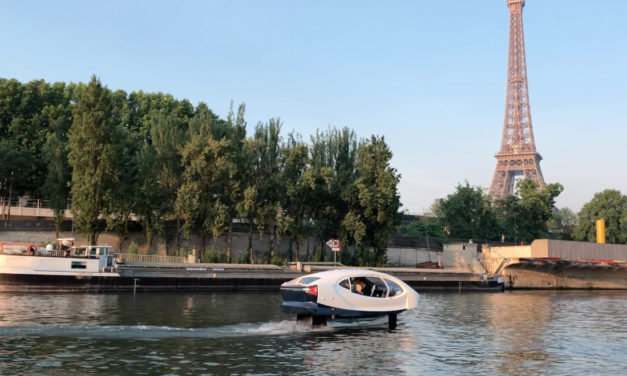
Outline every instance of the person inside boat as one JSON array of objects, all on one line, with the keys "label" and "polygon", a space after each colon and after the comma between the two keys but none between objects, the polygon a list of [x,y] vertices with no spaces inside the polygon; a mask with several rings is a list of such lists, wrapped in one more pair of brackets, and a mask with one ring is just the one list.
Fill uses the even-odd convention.
[{"label": "person inside boat", "polygon": [[67,257],[70,255],[71,247],[72,245],[73,247],[73,242],[70,243],[68,240],[62,240],[60,244],[60,251],[62,252],[63,256]]},{"label": "person inside boat", "polygon": [[353,292],[364,295],[364,290],[366,287],[366,282],[361,279],[355,279],[353,285]]}]

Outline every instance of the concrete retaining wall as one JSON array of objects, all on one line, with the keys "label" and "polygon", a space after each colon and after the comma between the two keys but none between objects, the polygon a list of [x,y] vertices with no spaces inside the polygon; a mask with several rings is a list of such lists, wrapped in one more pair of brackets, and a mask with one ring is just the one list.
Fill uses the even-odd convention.
[{"label": "concrete retaining wall", "polygon": [[493,258],[558,258],[568,260],[596,260],[601,259],[606,260],[627,261],[627,245],[617,244],[601,244],[586,242],[540,239],[535,239],[531,245],[521,246],[493,247],[489,248]]},{"label": "concrete retaining wall", "polygon": [[597,259],[612,260],[627,261],[627,245],[617,244],[600,244],[587,242],[565,241],[559,240],[537,239],[532,244],[531,258],[547,257],[552,258],[558,258],[574,260],[586,259],[590,260]]},{"label": "concrete retaining wall", "polygon": [[390,246],[387,250],[387,260],[389,266],[411,266],[415,267],[417,264],[429,262],[438,262],[441,258],[442,252],[439,252],[425,248],[413,247],[414,248],[404,247],[398,247]]},{"label": "concrete retaining wall", "polygon": [[623,268],[598,268],[594,267],[570,268],[556,268],[549,265],[532,268],[529,268],[519,264],[510,266],[505,269],[505,280],[506,288],[517,289],[627,289],[627,269]]},{"label": "concrete retaining wall", "polygon": [[[39,245],[56,244],[56,234],[54,230],[46,231],[12,231],[2,230],[0,234],[0,242],[28,241]],[[135,243],[143,254],[172,255],[176,252],[174,241],[165,242],[159,241],[153,243],[153,248],[149,253],[145,239],[142,233],[131,233],[120,249],[120,253],[127,253],[131,243]],[[248,235],[244,233],[234,233],[232,241],[233,259],[237,260],[247,255],[246,251],[248,244]],[[256,259],[266,258],[270,245],[270,236],[260,237],[257,232],[253,236],[253,248]],[[117,235],[110,233],[101,233],[98,238],[98,244],[112,245],[116,250],[119,239]],[[207,249],[209,253],[212,249],[221,254],[226,248],[226,242],[224,237],[217,239],[212,239],[207,242]],[[181,248],[189,251],[199,247],[200,241],[198,237],[191,235],[189,239],[181,238]],[[77,233],[61,232],[59,238],[75,238],[75,244],[86,244],[87,238]],[[301,258],[306,257],[308,251],[310,255],[314,252],[315,239],[301,245]],[[289,248],[288,239],[281,238],[276,247],[283,253],[287,254]]]}]

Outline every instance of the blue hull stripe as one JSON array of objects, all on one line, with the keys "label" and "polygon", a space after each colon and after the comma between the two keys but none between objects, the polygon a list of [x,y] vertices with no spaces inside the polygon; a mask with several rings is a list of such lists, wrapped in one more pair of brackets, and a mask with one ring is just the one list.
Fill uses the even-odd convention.
[{"label": "blue hull stripe", "polygon": [[281,308],[284,313],[295,314],[300,314],[320,316],[332,316],[336,318],[369,318],[392,314],[397,314],[405,310],[385,311],[364,311],[340,309],[312,302],[286,301],[282,303]]}]

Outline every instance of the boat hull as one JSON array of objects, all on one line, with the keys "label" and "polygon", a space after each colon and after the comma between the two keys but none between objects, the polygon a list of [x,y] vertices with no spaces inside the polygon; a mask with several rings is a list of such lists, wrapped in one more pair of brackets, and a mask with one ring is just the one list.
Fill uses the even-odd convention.
[{"label": "boat hull", "polygon": [[400,313],[406,310],[382,311],[371,311],[349,310],[327,306],[313,302],[301,302],[287,301],[282,303],[281,308],[282,312],[289,314],[319,316],[327,316],[336,319],[350,319],[371,318]]}]

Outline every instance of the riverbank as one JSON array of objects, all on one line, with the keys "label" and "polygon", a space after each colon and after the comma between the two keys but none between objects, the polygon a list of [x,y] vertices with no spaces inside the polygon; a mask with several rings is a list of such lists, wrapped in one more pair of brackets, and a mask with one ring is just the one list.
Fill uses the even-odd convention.
[{"label": "riverbank", "polygon": [[[91,274],[66,272],[62,273],[51,270],[42,271],[43,263],[60,262],[77,262],[63,257],[47,256],[20,256],[0,255],[0,291],[43,292],[102,292],[185,291],[278,291],[281,284],[287,281],[313,272],[331,269],[337,267],[326,263],[310,264],[298,264],[298,268],[270,265],[187,263],[158,263],[134,262],[117,265],[112,273],[95,273]],[[485,275],[466,272],[436,269],[386,268],[370,268],[397,276],[418,291],[503,291],[503,279],[489,278]]]}]

